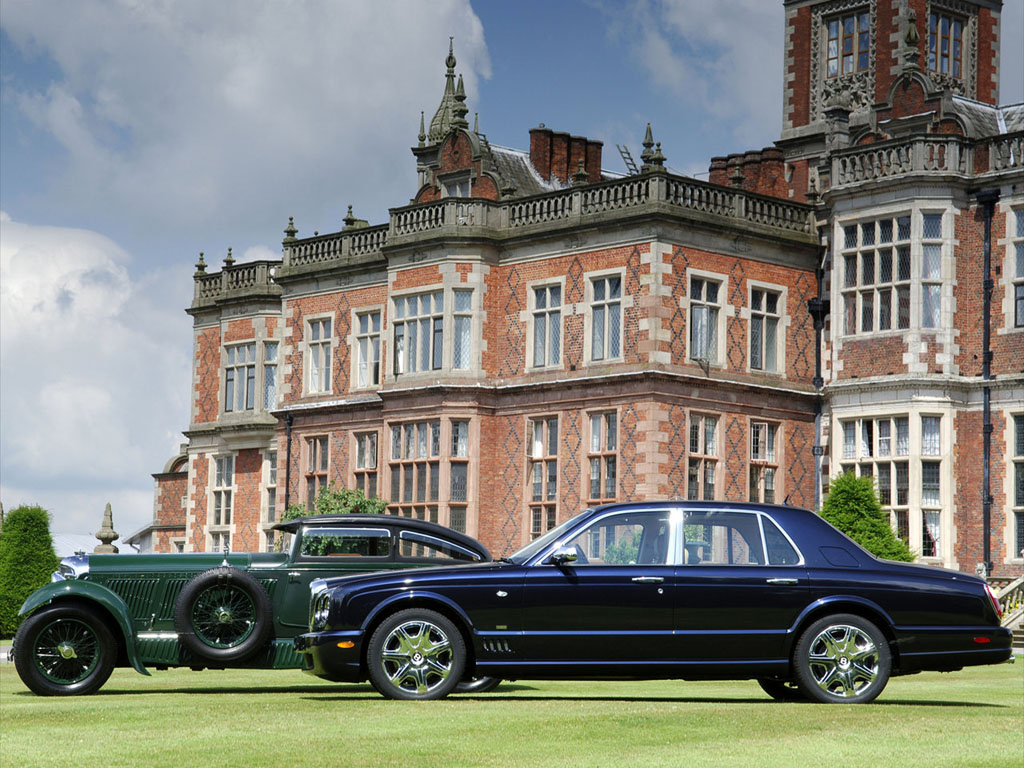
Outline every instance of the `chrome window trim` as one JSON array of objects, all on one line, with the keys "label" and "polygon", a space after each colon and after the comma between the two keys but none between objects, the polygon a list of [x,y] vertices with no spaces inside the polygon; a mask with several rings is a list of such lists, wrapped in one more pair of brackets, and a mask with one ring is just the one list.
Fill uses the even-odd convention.
[{"label": "chrome window trim", "polygon": [[[561,537],[524,565],[528,567],[546,565],[545,561],[568,540],[575,537],[582,531],[611,516],[655,512],[667,512],[669,516],[669,527],[670,537],[664,566],[678,566],[678,554],[681,550],[681,530],[678,523],[682,519],[681,506],[665,506],[654,502],[651,507],[639,507],[627,509],[610,509],[597,516],[590,519],[580,528],[573,527],[568,535]],[[646,567],[660,567],[658,566],[642,566]]]},{"label": "chrome window trim", "polygon": [[441,550],[454,550],[465,554],[474,562],[478,562],[483,561],[480,553],[456,543],[427,534],[416,531],[408,530],[401,530],[398,537],[400,541],[404,540],[408,540],[426,544],[436,545]]}]

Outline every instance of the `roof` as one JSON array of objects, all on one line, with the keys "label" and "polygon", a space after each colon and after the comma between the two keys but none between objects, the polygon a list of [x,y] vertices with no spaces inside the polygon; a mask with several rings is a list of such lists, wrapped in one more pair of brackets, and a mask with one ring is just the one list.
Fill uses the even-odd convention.
[{"label": "roof", "polygon": [[954,110],[966,123],[968,135],[974,138],[990,137],[1024,130],[1024,104],[1016,104],[1000,106],[994,106],[960,96],[954,95],[952,99]]},{"label": "roof", "polygon": [[491,153],[495,169],[500,176],[503,186],[511,182],[516,186],[515,197],[524,197],[554,191],[560,188],[558,184],[544,180],[536,171],[527,152],[491,144]]}]

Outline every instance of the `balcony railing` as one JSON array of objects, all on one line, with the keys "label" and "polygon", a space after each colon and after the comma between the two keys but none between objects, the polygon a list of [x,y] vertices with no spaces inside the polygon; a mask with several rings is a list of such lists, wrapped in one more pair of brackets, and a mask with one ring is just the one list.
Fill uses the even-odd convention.
[{"label": "balcony railing", "polygon": [[954,175],[965,176],[1024,168],[1024,132],[1015,132],[977,143],[960,136],[920,136],[849,148],[835,153],[832,159],[832,188],[868,181],[876,181],[914,175]]},{"label": "balcony railing", "polygon": [[273,281],[272,270],[282,262],[276,261],[255,261],[225,266],[220,272],[209,274],[197,273],[194,280],[194,296],[192,306],[197,307],[230,297],[240,298],[266,296],[279,296],[282,290]]}]

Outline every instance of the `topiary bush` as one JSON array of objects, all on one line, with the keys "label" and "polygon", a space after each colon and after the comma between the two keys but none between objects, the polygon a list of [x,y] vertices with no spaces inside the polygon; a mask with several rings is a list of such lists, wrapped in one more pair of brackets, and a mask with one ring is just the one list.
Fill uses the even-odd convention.
[{"label": "topiary bush", "polygon": [[50,581],[51,574],[59,567],[59,560],[54,551],[52,538],[49,527],[50,516],[48,511],[38,506],[20,506],[5,514],[0,535],[0,635],[8,637],[14,634],[21,622],[18,611],[27,597]]},{"label": "topiary bush", "polygon": [[906,544],[893,533],[887,513],[882,510],[875,488],[874,478],[869,476],[858,477],[852,473],[843,473],[833,478],[820,512],[824,519],[876,556],[884,559],[910,562],[915,559]]}]

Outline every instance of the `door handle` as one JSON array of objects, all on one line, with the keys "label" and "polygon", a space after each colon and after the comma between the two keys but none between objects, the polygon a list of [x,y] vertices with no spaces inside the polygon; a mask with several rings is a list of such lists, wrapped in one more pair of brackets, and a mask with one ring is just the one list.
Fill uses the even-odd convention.
[{"label": "door handle", "polygon": [[293,571],[288,573],[289,583],[296,583],[300,580],[301,573],[297,571]]},{"label": "door handle", "polygon": [[636,583],[659,584],[664,582],[664,577],[652,577],[648,576],[646,577],[634,577],[630,580]]},{"label": "door handle", "polygon": [[771,578],[766,580],[768,584],[779,585],[794,585],[799,583],[797,578]]}]

